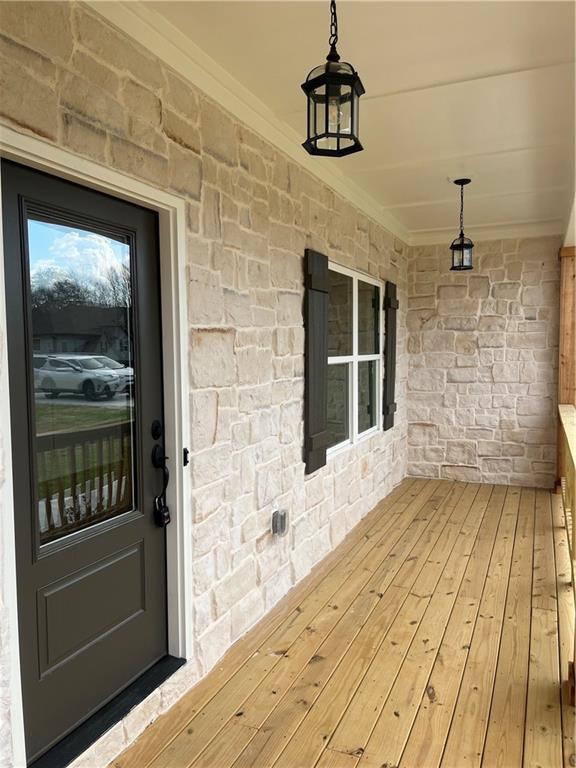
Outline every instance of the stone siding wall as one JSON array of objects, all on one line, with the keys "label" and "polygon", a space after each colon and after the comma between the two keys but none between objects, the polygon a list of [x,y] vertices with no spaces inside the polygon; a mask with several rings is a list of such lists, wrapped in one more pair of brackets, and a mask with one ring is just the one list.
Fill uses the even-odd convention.
[{"label": "stone siding wall", "polygon": [[[191,473],[193,492],[186,514],[193,516],[193,580],[194,651],[189,663],[77,761],[77,765],[103,767],[153,719],[211,668],[226,649],[311,570],[406,473],[406,355],[407,251],[404,245],[231,116],[146,51],[80,3],[0,3],[0,113],[5,124],[184,197],[187,201],[192,443]],[[321,251],[340,263],[398,283],[399,304],[396,426],[335,457],[316,474],[305,478],[302,460],[303,418],[303,252],[307,246]],[[0,626],[0,764],[7,767],[13,764],[9,716],[10,681],[7,652],[10,628],[4,620]],[[290,535],[277,541],[269,534],[271,513],[276,507],[290,510]],[[0,618],[4,617],[3,585],[0,581]]]},{"label": "stone siding wall", "polygon": [[472,481],[551,487],[555,479],[559,298],[559,237],[477,242],[472,272],[449,272],[450,258],[448,247],[410,248],[409,279],[408,343],[410,362],[408,385],[408,474]]}]

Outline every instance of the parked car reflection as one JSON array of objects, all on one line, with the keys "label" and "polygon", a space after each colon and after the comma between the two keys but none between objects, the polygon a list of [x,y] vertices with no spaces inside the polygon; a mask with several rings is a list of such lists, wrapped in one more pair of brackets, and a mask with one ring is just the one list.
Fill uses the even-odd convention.
[{"label": "parked car reflection", "polygon": [[96,400],[102,398],[110,400],[114,397],[116,393],[125,387],[125,381],[123,376],[119,376],[117,372],[106,366],[95,357],[88,355],[40,355],[34,354],[34,372],[35,390],[42,392],[49,398],[56,398],[62,393],[75,394],[81,394],[88,400]]},{"label": "parked car reflection", "polygon": [[122,381],[122,384],[119,391],[131,394],[133,390],[134,378],[134,372],[133,368],[116,361],[106,356],[94,356],[93,359],[101,363],[106,368],[112,371],[120,377]]}]

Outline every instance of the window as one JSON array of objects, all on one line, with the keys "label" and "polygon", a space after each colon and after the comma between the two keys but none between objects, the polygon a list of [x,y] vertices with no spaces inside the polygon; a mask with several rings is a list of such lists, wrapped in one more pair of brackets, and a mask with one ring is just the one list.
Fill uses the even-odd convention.
[{"label": "window", "polygon": [[381,365],[382,339],[381,284],[370,277],[330,263],[328,274],[328,361],[327,384],[327,415],[328,447],[331,452],[370,434],[380,428],[380,414],[382,370]]}]

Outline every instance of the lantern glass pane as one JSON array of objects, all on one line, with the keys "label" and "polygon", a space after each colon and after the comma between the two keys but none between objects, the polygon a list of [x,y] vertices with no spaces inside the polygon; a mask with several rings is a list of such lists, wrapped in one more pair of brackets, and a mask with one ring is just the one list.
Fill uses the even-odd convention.
[{"label": "lantern glass pane", "polygon": [[329,85],[328,90],[328,133],[339,133],[342,116],[340,93],[340,86]]},{"label": "lantern glass pane", "polygon": [[325,87],[323,84],[313,92],[314,106],[314,113],[315,115],[312,135],[316,136],[325,132],[326,128]]},{"label": "lantern glass pane", "polygon": [[464,267],[468,267],[468,268],[472,266],[472,248],[468,247],[463,250],[462,255],[463,253],[462,263]]},{"label": "lantern glass pane", "polygon": [[331,136],[325,137],[327,136],[319,138],[316,142],[318,149],[335,151],[338,150],[338,141],[336,137]]},{"label": "lantern glass pane", "polygon": [[351,88],[348,86],[344,86],[341,92],[340,115],[340,133],[350,134],[352,130],[351,105]]}]

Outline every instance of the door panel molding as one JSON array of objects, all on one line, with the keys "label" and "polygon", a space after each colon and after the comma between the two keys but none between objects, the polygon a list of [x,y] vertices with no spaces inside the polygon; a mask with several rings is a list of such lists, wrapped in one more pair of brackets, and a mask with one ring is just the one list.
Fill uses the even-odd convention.
[{"label": "door panel molding", "polygon": [[[188,363],[188,335],[186,278],[185,273],[186,217],[185,201],[181,198],[38,139],[1,125],[0,138],[0,156],[132,203],[150,208],[158,213],[159,236],[166,454],[181,457],[183,447],[189,446]],[[0,351],[0,420],[4,427],[1,447],[6,478],[0,490],[0,501],[3,548],[0,552],[6,587],[6,605],[9,623],[11,717],[14,760],[18,766],[26,763],[20,670],[16,578],[16,560],[13,493],[7,348],[5,343]],[[190,516],[185,514],[190,496],[190,476],[180,462],[174,462],[167,500],[172,512],[172,522],[166,530],[168,633],[168,653],[176,657],[189,659],[192,655],[191,552]],[[0,271],[0,322],[6,330],[6,299],[3,267]],[[0,252],[3,266],[5,255],[0,231]]]}]

